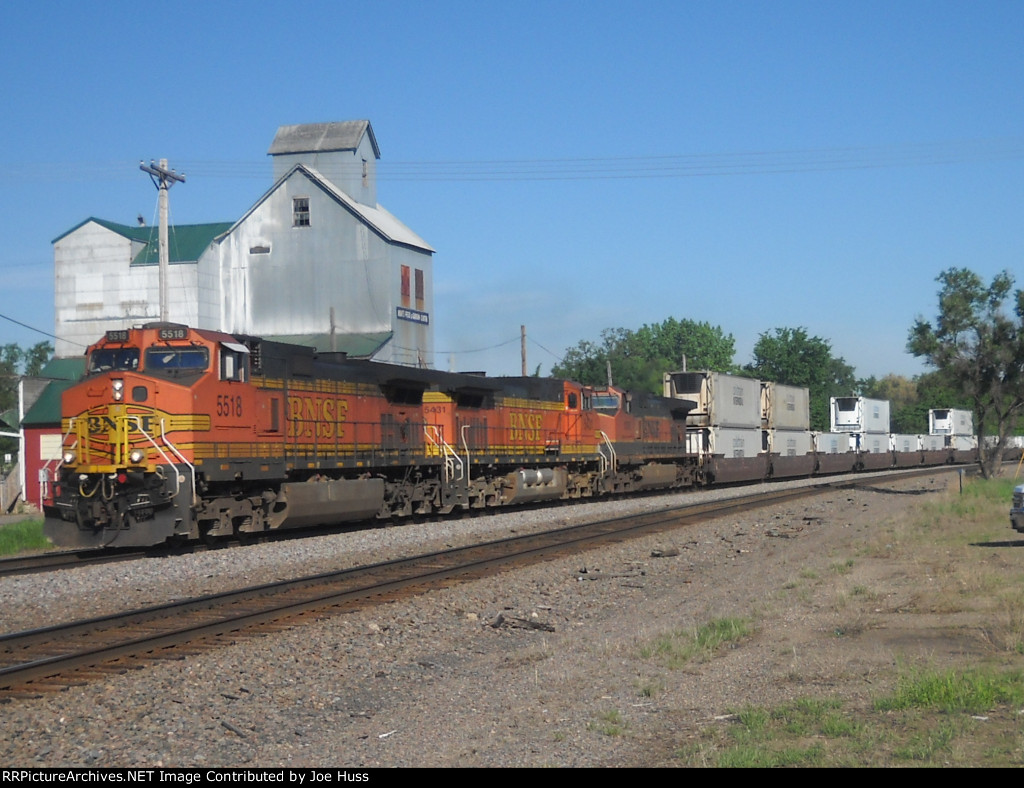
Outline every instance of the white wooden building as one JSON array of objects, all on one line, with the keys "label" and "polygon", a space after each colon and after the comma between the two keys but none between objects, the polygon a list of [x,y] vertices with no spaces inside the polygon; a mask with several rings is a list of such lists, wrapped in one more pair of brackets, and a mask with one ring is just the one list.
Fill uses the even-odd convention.
[{"label": "white wooden building", "polygon": [[[406,365],[429,366],[433,359],[433,248],[376,202],[376,163],[380,154],[370,122],[366,120],[280,127],[269,151],[273,159],[274,184],[235,222],[172,227],[169,235],[168,316],[171,321],[230,332],[264,336]],[[159,320],[157,228],[129,226],[91,217],[54,240],[56,356],[75,356],[107,330]]]}]

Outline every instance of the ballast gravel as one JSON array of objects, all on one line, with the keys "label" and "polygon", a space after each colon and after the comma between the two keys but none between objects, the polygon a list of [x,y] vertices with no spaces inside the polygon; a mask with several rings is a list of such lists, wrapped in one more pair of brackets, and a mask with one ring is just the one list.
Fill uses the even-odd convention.
[{"label": "ballast gravel", "polygon": [[[37,698],[15,698],[0,705],[0,764],[6,767],[100,766],[105,767],[360,767],[667,766],[700,726],[713,725],[746,704],[785,700],[818,685],[853,684],[856,693],[891,656],[849,658],[827,631],[833,610],[778,593],[802,571],[823,571],[882,520],[921,502],[917,496],[885,496],[867,488],[836,491],[598,549],[271,633],[240,637],[231,644],[168,659]],[[692,498],[693,493],[496,514],[372,529],[0,580],[3,632],[17,631],[251,585],[642,510],[661,509]],[[658,640],[725,616],[759,621],[756,634],[716,658],[677,668],[650,654]],[[897,483],[944,495],[951,474],[938,474]],[[700,495],[749,494],[756,487]]]}]

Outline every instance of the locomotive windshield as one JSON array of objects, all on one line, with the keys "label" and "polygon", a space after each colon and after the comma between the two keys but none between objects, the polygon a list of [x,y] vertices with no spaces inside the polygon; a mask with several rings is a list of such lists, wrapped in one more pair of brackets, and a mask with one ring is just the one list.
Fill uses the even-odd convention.
[{"label": "locomotive windshield", "polygon": [[145,357],[146,370],[149,374],[173,377],[179,377],[204,372],[209,366],[209,350],[204,347],[188,347],[160,346],[147,349]]},{"label": "locomotive windshield", "polygon": [[604,393],[598,394],[596,393],[590,396],[590,409],[606,413],[613,414],[618,411],[620,402],[618,396],[611,393]]},{"label": "locomotive windshield", "polygon": [[138,366],[140,355],[139,349],[134,347],[123,347],[119,348],[100,348],[93,351],[89,358],[87,374],[94,374],[114,370],[135,370]]}]

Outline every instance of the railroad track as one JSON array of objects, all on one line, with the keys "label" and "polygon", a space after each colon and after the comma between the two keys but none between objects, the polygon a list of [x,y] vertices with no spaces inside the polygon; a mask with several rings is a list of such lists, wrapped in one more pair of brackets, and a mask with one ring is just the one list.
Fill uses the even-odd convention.
[{"label": "railroad track", "polygon": [[[212,547],[202,543],[191,543],[175,547],[163,545],[135,548],[93,548],[71,551],[57,551],[0,559],[0,578],[22,574],[40,573],[109,563],[130,561],[155,556],[181,555],[213,549],[223,549],[241,544],[237,540],[225,539]],[[284,532],[270,532],[257,535],[256,541],[272,541],[296,539],[338,532],[349,529],[347,524],[334,529],[323,527],[297,529]],[[932,467],[925,469],[914,469],[891,472],[896,475],[937,472],[945,469]],[[851,476],[845,474],[844,479],[850,478],[864,480],[864,475]],[[828,477],[822,477],[824,484],[832,483]]]},{"label": "railroad track", "polygon": [[136,559],[146,555],[146,551],[126,549],[116,550],[87,549],[71,551],[50,552],[4,559],[0,559],[0,577],[43,572]]},{"label": "railroad track", "polygon": [[[277,582],[82,621],[0,636],[0,700],[53,690],[144,665],[149,659],[184,658],[188,650],[204,650],[273,628],[296,626],[307,616],[339,613],[502,571],[508,567],[531,563],[646,534],[662,531],[714,517],[798,499],[831,490],[884,483],[877,477],[870,479],[849,479],[784,490],[775,490],[585,524],[335,572]],[[899,474],[898,479],[935,473],[935,468]]]}]

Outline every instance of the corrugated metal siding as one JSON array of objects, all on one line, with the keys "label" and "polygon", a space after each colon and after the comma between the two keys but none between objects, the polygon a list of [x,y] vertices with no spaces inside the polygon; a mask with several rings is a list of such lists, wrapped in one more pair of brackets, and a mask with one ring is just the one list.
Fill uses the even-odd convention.
[{"label": "corrugated metal siding", "polygon": [[[332,314],[337,335],[392,336],[374,357],[378,360],[410,365],[433,364],[433,315],[432,255],[425,250],[393,244],[367,225],[363,210],[338,199],[338,195],[299,169],[278,185],[200,260],[197,280],[200,324],[231,332],[288,338],[330,334]],[[424,295],[421,321],[400,319],[398,311],[402,264],[423,272]],[[310,221],[309,227],[292,227],[293,198],[308,198]],[[391,216],[382,209],[372,217],[379,220]],[[394,230],[405,226],[392,217]]]},{"label": "corrugated metal siding", "polygon": [[[99,220],[89,220],[56,240],[54,246],[55,288],[55,355],[62,357],[78,356],[108,329],[125,328],[159,318],[159,266],[155,264],[137,265],[136,260],[148,260],[147,245],[157,246],[155,227],[133,228]],[[174,253],[168,271],[168,315],[170,320],[195,325],[199,319],[196,264],[180,258],[183,253],[196,260],[198,251],[206,248],[215,235],[230,226],[222,223],[173,228],[172,238],[182,241],[170,243],[169,250]]]},{"label": "corrugated metal siding", "polygon": [[274,181],[281,180],[296,164],[303,164],[317,170],[357,202],[370,207],[377,206],[376,177],[376,162],[380,154],[369,121],[347,121],[337,123],[307,124],[280,127],[268,152],[273,158]]}]

